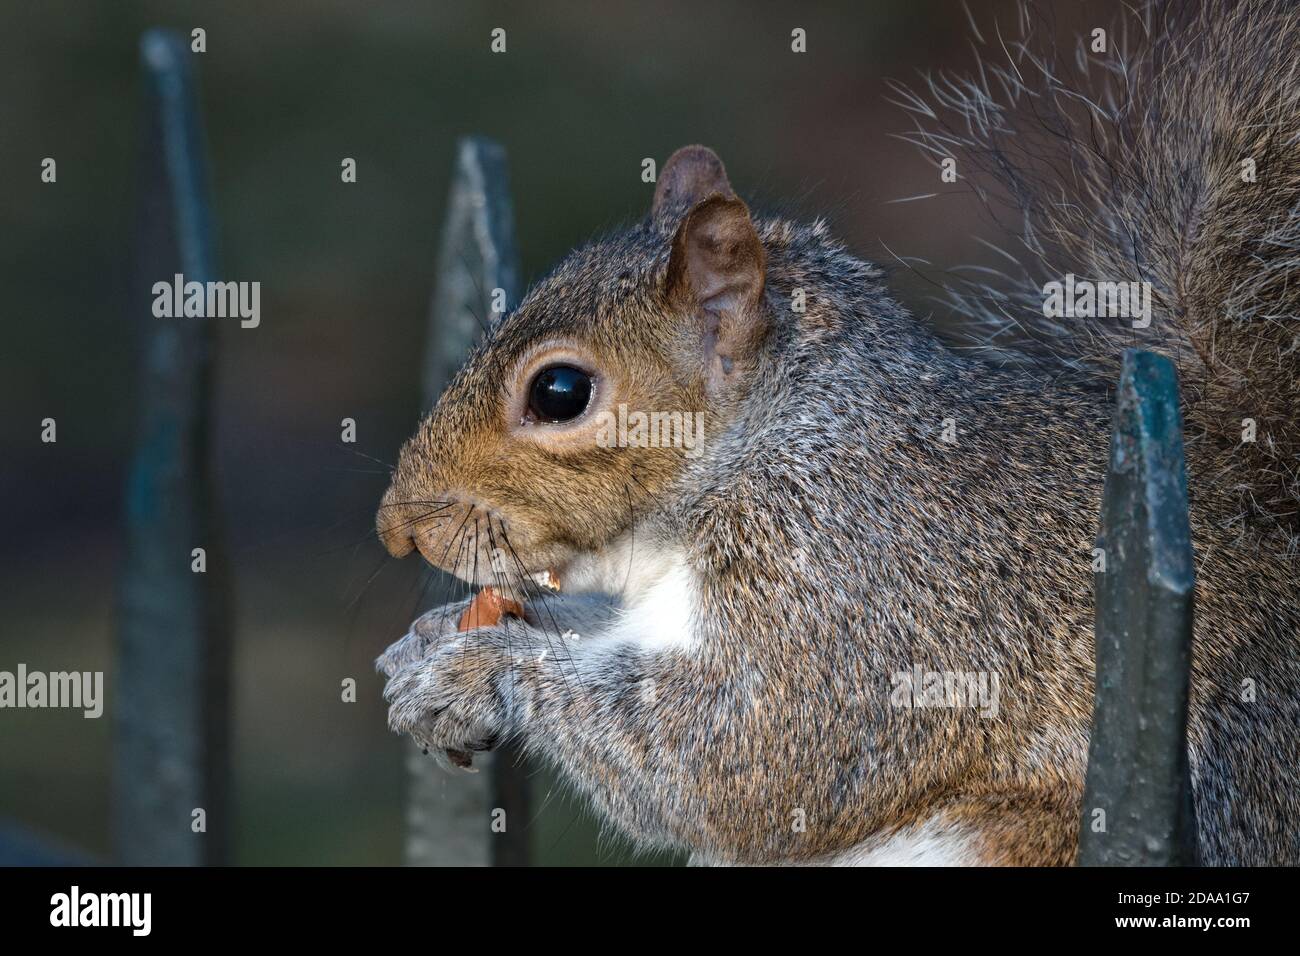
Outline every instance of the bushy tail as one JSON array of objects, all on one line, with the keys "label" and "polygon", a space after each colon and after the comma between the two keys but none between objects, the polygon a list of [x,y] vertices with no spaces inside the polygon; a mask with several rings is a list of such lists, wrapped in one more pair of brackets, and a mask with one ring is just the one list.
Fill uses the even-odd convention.
[{"label": "bushy tail", "polygon": [[[1013,40],[1004,28],[972,26],[983,55],[977,77],[936,76],[920,94],[899,88],[901,102],[918,120],[912,140],[937,162],[953,156],[963,185],[973,188],[1009,237],[997,250],[1014,264],[991,282],[986,273],[951,284],[954,304],[985,343],[1030,338],[1085,366],[1113,376],[1123,346],[1155,347],[1178,361],[1194,478],[1233,489],[1212,517],[1221,523],[1283,531],[1293,549],[1300,537],[1300,4],[1290,0],[1153,3],[1106,27],[1106,52],[1094,52],[1099,37],[1089,28],[1065,57],[1050,41],[1050,12],[1026,2]],[[1151,324],[1136,330],[1131,319],[1044,319],[1044,286],[1069,274],[1088,280],[1150,282]]]}]

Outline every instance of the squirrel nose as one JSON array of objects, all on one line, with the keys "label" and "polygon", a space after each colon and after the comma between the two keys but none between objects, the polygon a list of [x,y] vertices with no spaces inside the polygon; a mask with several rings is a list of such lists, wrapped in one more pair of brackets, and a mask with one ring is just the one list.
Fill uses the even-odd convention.
[{"label": "squirrel nose", "polygon": [[414,535],[405,530],[390,526],[386,526],[395,520],[393,514],[381,511],[377,523],[378,535],[382,543],[391,556],[395,558],[403,558],[415,549]]},{"label": "squirrel nose", "polygon": [[441,545],[467,517],[470,506],[452,501],[392,502],[390,493],[381,504],[376,521],[378,536],[390,555],[401,559],[417,549],[431,564],[437,565]]}]

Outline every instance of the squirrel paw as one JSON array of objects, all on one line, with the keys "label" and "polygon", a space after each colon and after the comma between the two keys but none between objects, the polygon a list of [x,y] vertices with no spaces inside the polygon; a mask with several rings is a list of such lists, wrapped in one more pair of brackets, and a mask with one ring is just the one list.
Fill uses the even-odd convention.
[{"label": "squirrel paw", "polygon": [[384,697],[389,703],[389,726],[394,732],[407,734],[438,759],[468,768],[468,754],[492,749],[508,732],[508,711],[496,664],[497,657],[476,646],[478,634],[444,634],[441,643],[419,660],[395,667],[384,690]]},{"label": "squirrel paw", "polygon": [[425,659],[444,642],[458,637],[457,623],[472,601],[467,599],[432,609],[414,621],[406,634],[387,648],[376,660],[376,669],[388,677],[393,677],[401,668]]}]

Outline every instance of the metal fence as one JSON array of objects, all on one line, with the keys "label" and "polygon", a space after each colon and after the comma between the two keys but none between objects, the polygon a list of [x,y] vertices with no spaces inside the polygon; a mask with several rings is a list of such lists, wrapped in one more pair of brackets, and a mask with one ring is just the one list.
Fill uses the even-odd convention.
[{"label": "metal fence", "polygon": [[[492,303],[504,301],[507,309],[518,303],[520,283],[505,151],[497,144],[483,138],[468,138],[460,142],[450,189],[431,309],[423,379],[425,406],[431,408],[475,341],[497,317]],[[520,756],[510,744],[474,758],[480,773],[448,775],[415,745],[407,743],[409,795],[405,857],[409,865],[526,865],[529,861],[528,830],[521,822],[528,820],[528,774]],[[505,810],[506,829],[498,833],[491,832],[492,809]]]},{"label": "metal fence", "polygon": [[1190,865],[1197,861],[1196,829],[1186,742],[1195,581],[1177,376],[1171,360],[1152,353],[1132,350],[1125,355],[1118,391],[1097,547],[1094,553],[1096,678],[1093,723],[1080,834],[1080,865]]},{"label": "metal fence", "polygon": [[[149,322],[144,342],[138,436],[126,499],[127,541],[117,653],[113,810],[115,862],[186,865],[222,863],[229,859],[229,637],[225,567],[210,485],[213,340],[208,322]],[[1169,865],[1195,862],[1197,846],[1185,741],[1194,583],[1177,382],[1172,363],[1151,353],[1129,352],[1120,381],[1097,551],[1096,596],[1097,696],[1080,836],[1080,864]],[[204,145],[188,45],[174,33],[151,31],[141,41],[146,113],[133,311],[148,316],[144,294],[152,281],[178,273],[202,281],[217,278]],[[424,370],[425,404],[431,406],[473,342],[493,319],[498,289],[510,307],[518,302],[520,280],[504,151],[489,140],[470,138],[459,144],[435,281]],[[505,808],[508,821],[528,820],[527,773],[512,750],[492,754],[480,774],[450,777],[410,746],[406,857],[408,864],[519,865],[530,860],[525,826],[490,833],[491,809]],[[0,826],[0,862],[68,859],[43,850],[26,835]],[[195,574],[196,549],[201,549],[206,570]]]},{"label": "metal fence", "polygon": [[[125,864],[195,865],[227,863],[229,842],[229,704],[230,636],[227,618],[227,576],[211,489],[213,332],[207,320],[148,321],[142,336],[142,383],[136,444],[125,502],[126,543],[116,655],[112,823],[115,858]],[[172,33],[152,31],[143,36],[140,51],[145,84],[145,118],[141,160],[140,202],[129,305],[134,320],[147,322],[152,283],[179,273],[189,281],[217,280],[206,154],[188,43]]]}]

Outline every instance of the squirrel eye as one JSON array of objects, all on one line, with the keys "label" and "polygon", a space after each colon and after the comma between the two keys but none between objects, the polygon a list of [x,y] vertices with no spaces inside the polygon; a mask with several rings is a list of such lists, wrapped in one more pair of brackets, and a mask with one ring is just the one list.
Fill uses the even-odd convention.
[{"label": "squirrel eye", "polygon": [[554,423],[569,421],[579,416],[586,409],[592,393],[592,378],[585,372],[572,366],[558,365],[544,369],[534,378],[529,391],[529,410],[537,420]]}]

